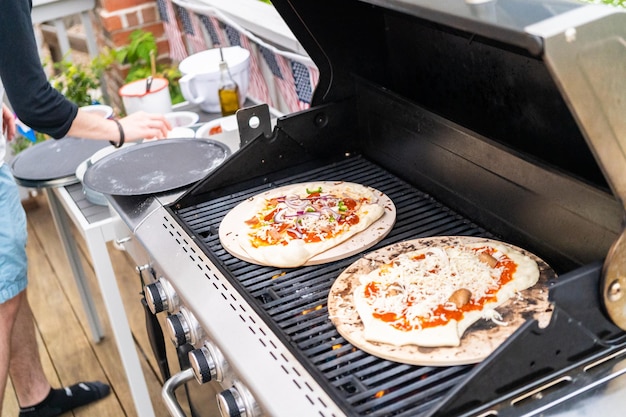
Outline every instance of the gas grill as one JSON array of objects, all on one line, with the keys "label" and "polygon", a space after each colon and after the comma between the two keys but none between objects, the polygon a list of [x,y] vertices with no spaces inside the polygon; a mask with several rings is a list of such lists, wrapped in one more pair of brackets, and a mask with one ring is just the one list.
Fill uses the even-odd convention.
[{"label": "gas grill", "polygon": [[[239,111],[241,148],[205,178],[187,189],[162,195],[109,197],[112,205],[149,255],[146,296],[153,311],[168,314],[166,330],[177,346],[188,354],[188,367],[170,378],[164,386],[164,399],[172,415],[184,415],[174,396],[175,390],[195,377],[199,382],[218,381],[224,389],[216,399],[224,416],[479,416],[557,415],[584,409],[587,400],[608,416],[617,411],[620,399],[611,392],[625,393],[626,326],[621,274],[626,158],[621,145],[626,137],[626,82],[621,72],[626,66],[626,14],[610,8],[565,1],[331,1],[277,0],[273,3],[321,70],[312,108],[279,118],[273,131],[264,105]],[[414,238],[450,235],[477,236],[499,239],[534,252],[559,274],[549,287],[553,318],[545,329],[530,319],[485,360],[476,365],[441,367],[412,366],[385,360],[359,350],[342,337],[329,320],[326,297],[335,279],[364,253],[321,265],[287,269],[259,266],[236,258],[222,247],[218,235],[221,220],[235,205],[266,190],[303,181],[351,181],[378,189],[390,197],[397,209],[397,220],[390,234],[368,251]],[[261,125],[250,129],[253,118]]]}]

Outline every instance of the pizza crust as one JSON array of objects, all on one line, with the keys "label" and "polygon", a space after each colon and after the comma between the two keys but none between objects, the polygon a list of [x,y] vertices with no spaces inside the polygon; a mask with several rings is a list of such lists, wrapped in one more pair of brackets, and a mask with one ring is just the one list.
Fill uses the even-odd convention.
[{"label": "pizza crust", "polygon": [[358,212],[360,221],[339,235],[317,242],[306,242],[301,239],[293,239],[286,244],[259,246],[254,246],[249,234],[254,231],[251,226],[246,225],[247,218],[239,219],[240,228],[236,234],[235,239],[238,245],[250,259],[259,264],[288,268],[301,266],[314,257],[348,240],[367,229],[371,226],[385,214],[385,208],[381,203],[375,190],[358,184],[345,182],[315,182],[284,187],[268,193],[264,193],[261,197],[254,199],[253,203],[248,202],[249,212],[249,218],[263,210],[266,205],[266,201],[280,196],[291,195],[303,196],[307,190],[315,190],[321,187],[324,194],[330,194],[357,199],[367,199],[372,203],[362,204]]},{"label": "pizza crust", "polygon": [[[354,298],[355,307],[363,324],[363,338],[370,342],[387,343],[395,346],[412,345],[428,347],[449,346],[458,346],[459,342],[459,332],[456,320],[452,320],[444,326],[425,328],[418,332],[406,332],[395,329],[384,322],[373,318],[371,309],[364,298],[356,296]],[[363,292],[363,284],[355,289],[355,294]]]}]

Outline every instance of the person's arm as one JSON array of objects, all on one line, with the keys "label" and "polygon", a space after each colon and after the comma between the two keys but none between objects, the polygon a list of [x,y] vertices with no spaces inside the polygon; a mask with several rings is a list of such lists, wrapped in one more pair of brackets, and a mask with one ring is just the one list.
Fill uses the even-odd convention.
[{"label": "person's arm", "polygon": [[3,124],[2,122],[3,132],[5,137],[9,142],[15,137],[16,133],[16,126],[15,119],[13,114],[7,105],[3,103],[2,106],[2,116]]},{"label": "person's arm", "polygon": [[50,85],[41,63],[30,16],[31,4],[29,0],[2,1],[2,13],[0,13],[0,76],[12,107],[20,120],[33,129],[57,138],[65,136],[77,112],[77,106],[67,100]]},{"label": "person's arm", "polygon": [[[0,76],[12,107],[20,120],[34,130],[45,133],[55,138],[59,138],[69,135],[83,138],[119,141],[120,134],[118,126],[115,122],[86,112],[79,112],[77,105],[68,100],[50,85],[40,60],[30,15],[31,5],[30,0],[10,0],[2,2],[2,10],[0,14]],[[171,127],[163,115],[154,115],[141,112],[120,120],[127,141],[149,138],[164,138]]]},{"label": "person's arm", "polygon": [[[126,141],[131,141],[143,139],[165,138],[171,127],[163,115],[138,112],[118,120],[123,132]],[[99,115],[92,112],[78,110],[78,113],[66,135],[75,137],[99,139],[109,140],[119,144],[121,133],[117,124],[112,120],[104,119]]]}]

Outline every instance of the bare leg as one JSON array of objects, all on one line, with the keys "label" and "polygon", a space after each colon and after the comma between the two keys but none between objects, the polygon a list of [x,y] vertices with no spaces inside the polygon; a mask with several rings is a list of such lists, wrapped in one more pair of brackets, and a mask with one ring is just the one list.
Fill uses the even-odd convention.
[{"label": "bare leg", "polygon": [[41,402],[48,394],[51,388],[42,367],[35,333],[33,317],[26,295],[26,290],[17,296],[22,298],[16,316],[11,339],[11,353],[9,371],[13,385],[21,407],[27,407]]},{"label": "bare leg", "polygon": [[6,388],[9,370],[9,363],[11,355],[11,335],[13,330],[16,317],[23,295],[22,293],[0,305],[0,413],[2,409],[3,399]]}]

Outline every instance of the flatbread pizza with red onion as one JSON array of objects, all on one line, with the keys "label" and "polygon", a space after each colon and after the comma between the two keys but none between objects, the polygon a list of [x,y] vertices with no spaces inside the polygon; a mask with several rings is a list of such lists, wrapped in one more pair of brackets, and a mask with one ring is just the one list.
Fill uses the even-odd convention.
[{"label": "flatbread pizza with red onion", "polygon": [[[294,184],[265,192],[241,203],[227,215],[220,226],[220,240],[227,250],[236,256],[262,265],[289,268],[305,265],[325,254],[330,254],[321,261],[337,260],[363,250],[382,239],[391,229],[395,221],[395,208],[391,200],[378,190],[359,184],[341,181],[333,182],[325,181]],[[355,243],[346,247],[340,246],[351,241]],[[334,253],[331,249],[345,248]],[[353,239],[364,237],[363,241]]]}]

